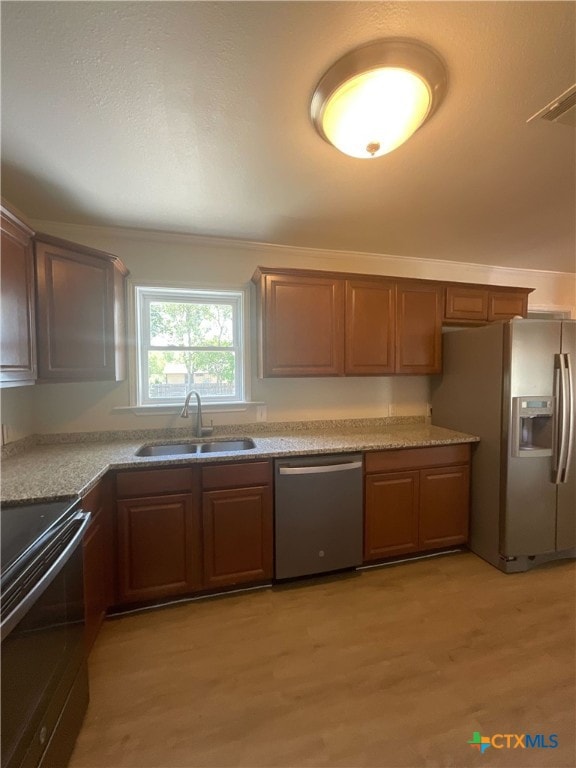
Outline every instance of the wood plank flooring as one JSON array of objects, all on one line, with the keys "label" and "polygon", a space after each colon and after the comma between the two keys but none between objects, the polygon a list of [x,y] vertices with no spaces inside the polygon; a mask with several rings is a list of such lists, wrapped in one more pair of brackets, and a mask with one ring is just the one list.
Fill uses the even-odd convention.
[{"label": "wood plank flooring", "polygon": [[[351,577],[186,604],[106,622],[91,655],[91,704],[69,768],[243,768],[292,767],[459,768],[485,766],[573,768],[576,764],[575,732],[576,616],[576,563],[567,561],[545,566],[524,574],[504,575],[472,554],[464,553],[363,572]],[[488,749],[484,755],[467,743],[475,730],[483,734],[558,734],[558,749]]]}]

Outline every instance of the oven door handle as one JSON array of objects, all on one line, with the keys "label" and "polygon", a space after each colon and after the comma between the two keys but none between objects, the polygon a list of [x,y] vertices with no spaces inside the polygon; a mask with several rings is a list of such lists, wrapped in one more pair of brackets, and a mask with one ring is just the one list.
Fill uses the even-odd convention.
[{"label": "oven door handle", "polygon": [[39,596],[44,592],[51,582],[60,572],[69,560],[82,538],[90,521],[90,513],[80,509],[72,519],[70,525],[79,523],[79,527],[70,541],[54,561],[42,575],[40,579],[6,617],[2,621],[0,627],[0,633],[2,641],[22,619]]}]

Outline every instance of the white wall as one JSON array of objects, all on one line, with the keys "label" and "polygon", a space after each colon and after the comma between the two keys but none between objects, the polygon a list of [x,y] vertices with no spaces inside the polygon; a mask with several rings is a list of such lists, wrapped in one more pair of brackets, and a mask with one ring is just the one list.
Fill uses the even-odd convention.
[{"label": "white wall", "polygon": [[[295,267],[527,287],[536,289],[530,296],[529,307],[569,309],[576,318],[576,285],[573,275],[381,255],[315,250],[184,235],[70,225],[36,221],[31,223],[35,229],[110,252],[119,256],[129,269],[131,283],[152,282],[161,285],[182,284],[221,287],[246,287],[257,266]],[[388,416],[393,415],[424,415],[428,398],[429,382],[427,377],[338,378],[258,380],[252,362],[251,399],[266,403],[268,421]],[[46,433],[101,430],[158,428],[184,424],[176,415],[140,416],[112,409],[130,404],[129,382],[121,383],[47,384],[7,391],[1,422],[11,420],[19,430]],[[256,420],[256,408],[240,412],[208,414],[215,424],[251,422]]]},{"label": "white wall", "polygon": [[24,387],[8,388],[0,390],[0,401],[2,428],[1,438],[2,444],[13,442],[34,433],[36,429],[35,409],[36,397],[35,386],[26,386]]}]

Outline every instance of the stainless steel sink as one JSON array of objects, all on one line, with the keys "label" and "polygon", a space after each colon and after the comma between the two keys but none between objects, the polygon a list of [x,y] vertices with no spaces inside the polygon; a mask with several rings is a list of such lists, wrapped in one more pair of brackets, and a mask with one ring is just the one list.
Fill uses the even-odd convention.
[{"label": "stainless steel sink", "polygon": [[254,441],[248,437],[243,439],[229,439],[215,440],[208,442],[192,442],[180,444],[145,445],[136,451],[136,456],[166,456],[185,455],[201,453],[224,452],[237,452],[249,450],[255,447]]},{"label": "stainless steel sink", "polygon": [[208,452],[215,452],[226,451],[231,452],[249,450],[255,447],[255,442],[251,439],[240,439],[236,440],[225,440],[202,443],[198,446],[199,452],[203,453]]},{"label": "stainless steel sink", "polygon": [[155,456],[178,455],[195,454],[197,451],[197,444],[187,443],[189,444],[171,444],[142,446],[136,453],[137,456]]}]

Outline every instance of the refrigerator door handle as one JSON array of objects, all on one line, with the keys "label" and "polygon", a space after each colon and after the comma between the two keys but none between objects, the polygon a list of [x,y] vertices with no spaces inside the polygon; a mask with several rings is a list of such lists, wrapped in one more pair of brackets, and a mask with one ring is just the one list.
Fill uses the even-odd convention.
[{"label": "refrigerator door handle", "polygon": [[562,475],[561,482],[567,483],[571,465],[574,446],[575,417],[574,410],[574,383],[571,359],[569,354],[565,352],[565,376],[566,386],[565,393],[567,396],[565,400],[565,404],[566,420],[565,424],[566,430],[566,440],[567,444],[566,457]]},{"label": "refrigerator door handle", "polygon": [[553,483],[558,484],[563,483],[563,471],[565,467],[567,447],[567,429],[566,418],[567,414],[566,399],[565,354],[557,354],[555,357],[555,380],[554,384],[556,405],[556,411],[554,427],[554,450],[553,473]]}]

